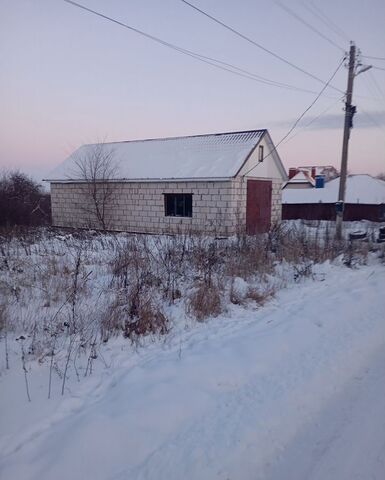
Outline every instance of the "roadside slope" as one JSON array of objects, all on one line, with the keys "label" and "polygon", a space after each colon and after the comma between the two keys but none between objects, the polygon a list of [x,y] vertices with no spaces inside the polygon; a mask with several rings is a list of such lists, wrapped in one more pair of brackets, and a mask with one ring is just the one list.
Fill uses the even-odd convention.
[{"label": "roadside slope", "polygon": [[[321,431],[321,448],[327,448],[331,440],[337,453],[332,462],[339,479],[353,478],[346,459],[361,452],[354,439],[362,443],[362,422],[369,422],[366,432],[367,451],[379,451],[385,440],[378,432],[371,435],[371,403],[380,393],[375,386],[382,376],[377,367],[385,354],[384,294],[385,270],[381,265],[353,269],[325,266],[325,282],[308,281],[282,292],[266,307],[257,311],[239,311],[239,317],[215,319],[168,345],[153,346],[150,354],[128,368],[122,355],[121,362],[98,389],[65,400],[58,410],[47,419],[45,428],[31,427],[32,434],[16,435],[8,441],[0,463],[4,478],[19,478],[35,480],[66,479],[120,480],[165,478],[169,480],[190,479],[242,479],[277,478],[296,457],[298,473],[311,471],[314,476],[295,476],[291,478],[318,478],[327,472],[329,457],[314,454],[304,460],[299,453],[317,422],[334,424],[345,420],[351,427]],[[376,372],[366,388],[357,392],[353,386],[355,377],[361,377],[367,368]],[[354,419],[367,400],[368,410],[361,421]],[[81,407],[71,410],[70,405],[81,400]],[[373,415],[383,406],[376,402]]]}]

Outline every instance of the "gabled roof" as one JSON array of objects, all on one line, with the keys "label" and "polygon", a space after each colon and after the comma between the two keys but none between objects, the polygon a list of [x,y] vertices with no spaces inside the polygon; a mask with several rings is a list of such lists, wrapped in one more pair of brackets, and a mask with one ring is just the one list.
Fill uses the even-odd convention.
[{"label": "gabled roof", "polygon": [[315,185],[315,181],[311,176],[309,172],[305,170],[301,170],[289,180],[286,182],[285,186],[290,183],[301,183],[301,184],[305,183],[309,183],[313,186]]},{"label": "gabled roof", "polygon": [[[166,138],[130,141],[103,144],[103,148],[108,152],[113,152],[113,156],[118,168],[115,180],[194,179],[227,178],[234,177],[268,130],[257,130]],[[59,181],[82,180],[75,173],[74,162],[78,159],[92,155],[94,145],[84,145],[77,150],[49,175],[47,181]]]},{"label": "gabled roof", "polygon": [[[385,203],[385,181],[380,180],[366,174],[361,174],[357,175],[348,175],[346,185],[345,203],[372,204],[378,204]],[[324,188],[298,189],[284,189],[282,192],[282,202],[290,204],[327,203],[334,203],[338,200],[339,182],[339,177],[326,183]]]}]

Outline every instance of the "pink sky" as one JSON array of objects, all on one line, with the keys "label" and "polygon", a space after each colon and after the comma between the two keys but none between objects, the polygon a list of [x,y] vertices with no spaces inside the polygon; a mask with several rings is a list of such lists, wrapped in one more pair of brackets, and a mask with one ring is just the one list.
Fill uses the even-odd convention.
[{"label": "pink sky", "polygon": [[[40,179],[80,145],[104,139],[110,141],[239,130],[267,128],[276,143],[286,133],[292,123],[317,95],[275,88],[232,75],[165,48],[106,21],[86,13],[59,0],[4,0],[0,6],[0,51],[2,66],[0,85],[1,116],[0,121],[0,168],[19,168]],[[263,76],[318,92],[323,86],[247,43],[175,0],[114,1],[84,0],[84,4],[168,41],[239,66]],[[288,15],[273,2],[244,0],[237,2],[213,0],[204,2],[196,0],[197,4],[275,52],[327,81],[341,59],[342,53]],[[385,170],[385,117],[384,70],[374,69],[355,78],[354,102],[358,110],[350,143],[349,170],[353,173],[378,173]],[[329,109],[322,118],[280,147],[279,152],[286,167],[302,164],[332,164],[339,167],[341,152],[343,116],[342,103],[335,100],[339,94],[329,89],[310,111],[303,123]],[[325,1],[317,3],[325,12],[333,12],[333,22],[347,30],[364,55],[385,57],[383,20],[385,16],[385,6],[383,0],[370,0],[370,7],[357,0]],[[296,1],[286,3],[309,22],[344,48],[348,49],[348,42],[321,23]],[[345,91],[347,71],[341,67],[332,84]],[[380,67],[385,67],[385,61],[364,59]],[[351,16],[346,23],[347,5]]]}]

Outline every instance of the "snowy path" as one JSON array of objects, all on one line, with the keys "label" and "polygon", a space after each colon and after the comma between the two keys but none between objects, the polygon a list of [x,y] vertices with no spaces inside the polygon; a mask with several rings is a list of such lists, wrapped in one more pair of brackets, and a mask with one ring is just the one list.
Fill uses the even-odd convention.
[{"label": "snowy path", "polygon": [[270,469],[268,479],[273,480],[283,479],[290,480],[359,479],[363,480],[372,479],[383,479],[385,471],[385,353],[384,349],[380,349],[363,369],[346,385],[342,394],[332,399],[328,405],[312,419],[285,449],[279,459]]},{"label": "snowy path", "polygon": [[1,478],[22,480],[77,479],[110,480],[153,479],[181,480],[240,479],[375,479],[383,478],[385,435],[385,302],[384,298],[385,270],[379,264],[355,270],[338,267],[325,267],[326,277],[324,282],[309,281],[282,292],[265,308],[252,312],[239,309],[237,317],[216,319],[184,334],[182,348],[178,339],[167,345],[154,345],[134,361],[121,354],[116,359],[117,366],[101,381],[92,381],[68,398],[41,423],[29,425],[0,443],[2,456],[0,460]]}]

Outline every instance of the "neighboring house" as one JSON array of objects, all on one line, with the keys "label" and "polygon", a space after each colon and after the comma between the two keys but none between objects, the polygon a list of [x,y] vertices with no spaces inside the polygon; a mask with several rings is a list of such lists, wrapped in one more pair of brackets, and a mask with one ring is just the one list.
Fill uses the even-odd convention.
[{"label": "neighboring house", "polygon": [[[335,204],[338,200],[339,184],[339,177],[324,184],[324,188],[302,189],[303,190],[289,189],[284,189],[282,193],[282,200],[283,204],[282,219],[335,220],[336,214]],[[378,222],[385,221],[385,181],[374,178],[369,175],[363,174],[361,175],[348,175],[346,185],[344,216],[344,220],[348,221],[352,221],[365,219]]]},{"label": "neighboring house", "polygon": [[327,182],[336,178],[340,175],[337,169],[333,166],[332,165],[316,166],[312,165],[314,166],[301,166],[297,168],[300,170],[307,170],[312,176],[314,178],[321,175],[325,178],[325,182]]},{"label": "neighboring house", "polygon": [[313,188],[317,186],[317,183],[322,184],[331,180],[338,176],[338,172],[335,167],[328,165],[330,166],[309,166],[295,167],[289,168],[289,177],[288,181],[284,184],[283,188]]},{"label": "neighboring house", "polygon": [[289,189],[293,188],[297,189],[310,188],[315,188],[315,180],[308,171],[304,171],[297,171],[294,175],[290,177],[290,171],[289,174],[289,180],[283,185],[282,189]]},{"label": "neighboring house", "polygon": [[[210,233],[218,235],[231,235],[242,230],[250,234],[267,231],[272,223],[279,222],[281,218],[281,185],[287,179],[284,168],[267,130],[248,131],[110,143],[103,144],[100,148],[112,156],[118,167],[118,173],[109,181],[113,194],[106,211],[108,229],[142,233],[173,233],[189,231]],[[53,226],[83,228],[100,228],[97,219],[90,212],[92,208],[86,183],[83,177],[73,173],[76,159],[92,156],[92,145],[84,145],[74,153],[46,179],[51,185]]]}]

